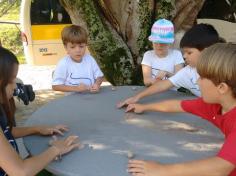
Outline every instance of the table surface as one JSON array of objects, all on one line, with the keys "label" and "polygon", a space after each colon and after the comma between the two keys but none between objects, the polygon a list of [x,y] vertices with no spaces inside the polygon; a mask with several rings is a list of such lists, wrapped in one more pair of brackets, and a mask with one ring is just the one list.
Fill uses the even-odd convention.
[{"label": "table surface", "polygon": [[[144,87],[122,86],[113,91],[111,87],[103,87],[100,93],[94,94],[85,93],[81,94],[74,94],[60,98],[49,103],[36,111],[26,123],[26,125],[52,124],[67,124],[71,130],[65,134],[65,136],[77,134],[84,145],[84,149],[76,150],[63,156],[62,161],[55,161],[48,165],[46,169],[57,175],[76,176],[128,176],[127,169],[128,153],[132,153],[135,159],[155,160],[164,163],[170,163],[187,161],[205,158],[216,154],[223,142],[223,137],[216,127],[204,120],[195,116],[185,113],[172,113],[146,112],[143,114],[125,113],[123,109],[116,109],[116,103],[144,89]],[[45,150],[51,137],[33,136],[29,136],[24,138],[25,145],[32,155],[38,154]],[[167,91],[167,92],[145,98],[141,103],[153,102],[168,99],[189,99],[195,97],[174,91]]]}]

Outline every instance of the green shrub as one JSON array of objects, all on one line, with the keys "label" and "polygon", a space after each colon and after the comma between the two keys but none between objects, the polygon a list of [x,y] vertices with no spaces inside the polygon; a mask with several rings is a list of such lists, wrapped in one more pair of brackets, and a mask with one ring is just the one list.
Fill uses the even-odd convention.
[{"label": "green shrub", "polygon": [[4,25],[4,26],[0,31],[0,36],[1,42],[4,47],[9,49],[15,53],[15,54],[19,54],[22,50],[22,43],[20,37],[20,31],[13,25]]},{"label": "green shrub", "polygon": [[[2,46],[12,51],[17,57],[20,63],[25,63],[24,53],[23,52],[23,48],[20,36],[20,32],[18,28],[13,24],[0,24],[0,39]],[[15,2],[13,6],[11,6],[10,1],[2,0],[4,1],[0,1],[0,20],[3,21],[19,21],[19,18],[20,0],[16,0],[16,4]],[[4,10],[9,9],[6,11]]]},{"label": "green shrub", "polygon": [[[22,56],[23,54],[23,46],[21,41],[20,32],[16,27],[17,26],[11,25],[1,25],[0,32],[0,38],[2,46],[10,50],[16,55]],[[20,63],[21,62],[24,62],[21,57]]]}]

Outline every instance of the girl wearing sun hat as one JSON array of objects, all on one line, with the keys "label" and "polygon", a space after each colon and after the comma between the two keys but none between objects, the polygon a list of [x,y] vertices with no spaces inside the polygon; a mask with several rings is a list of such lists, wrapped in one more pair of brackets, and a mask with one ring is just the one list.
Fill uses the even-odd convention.
[{"label": "girl wearing sun hat", "polygon": [[169,46],[174,43],[174,26],[172,22],[168,20],[164,19],[158,19],[153,25],[151,29],[151,33],[148,39],[152,42],[153,46],[153,50],[148,50],[150,51],[145,52],[142,62],[142,67],[144,82],[145,85],[148,86],[152,85],[155,82],[159,80],[167,79],[169,77],[173,75],[178,71],[184,66],[184,61],[181,53],[179,50],[173,49]]}]

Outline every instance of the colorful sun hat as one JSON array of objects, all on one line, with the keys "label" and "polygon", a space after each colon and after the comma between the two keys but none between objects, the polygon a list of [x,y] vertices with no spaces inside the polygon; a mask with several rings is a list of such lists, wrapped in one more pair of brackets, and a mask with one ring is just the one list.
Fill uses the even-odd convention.
[{"label": "colorful sun hat", "polygon": [[153,25],[151,30],[151,34],[148,39],[152,42],[156,43],[171,44],[174,42],[174,26],[172,22],[168,20],[164,19],[159,19],[161,20],[157,20]]}]

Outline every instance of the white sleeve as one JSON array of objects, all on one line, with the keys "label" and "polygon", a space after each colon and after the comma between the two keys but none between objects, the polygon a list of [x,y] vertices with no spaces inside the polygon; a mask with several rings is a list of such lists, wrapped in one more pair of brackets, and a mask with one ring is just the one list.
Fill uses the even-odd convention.
[{"label": "white sleeve", "polygon": [[183,87],[187,88],[186,81],[185,82],[186,74],[186,67],[182,68],[184,69],[179,70],[176,74],[169,78],[168,78],[171,83],[176,87],[178,88]]},{"label": "white sleeve", "polygon": [[183,58],[182,54],[179,50],[175,50],[175,65],[177,65],[185,62]]},{"label": "white sleeve", "polygon": [[143,59],[141,63],[142,65],[146,65],[151,67],[152,65],[149,54],[147,53],[149,52],[145,52],[143,58]]},{"label": "white sleeve", "polygon": [[67,77],[67,65],[65,59],[62,59],[57,65],[55,70],[53,74],[52,86],[53,85],[64,85]]},{"label": "white sleeve", "polygon": [[94,79],[97,79],[99,77],[103,77],[104,75],[97,63],[95,59],[91,56],[92,64],[93,73]]}]

